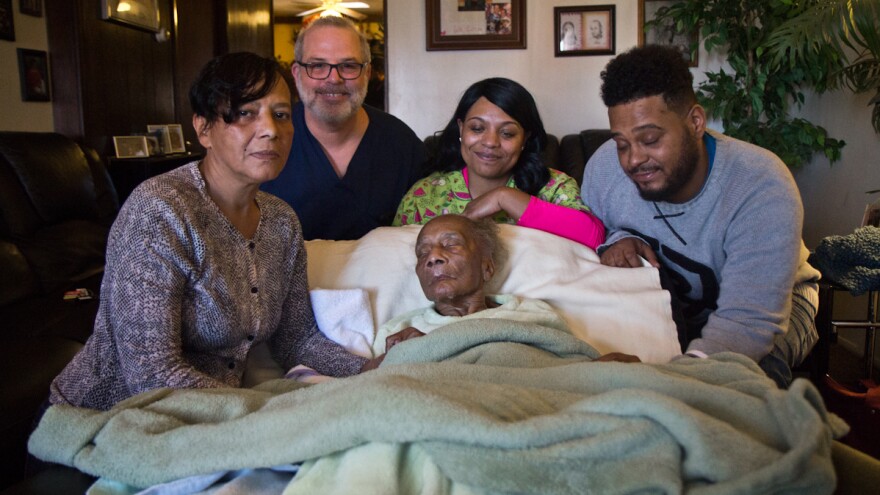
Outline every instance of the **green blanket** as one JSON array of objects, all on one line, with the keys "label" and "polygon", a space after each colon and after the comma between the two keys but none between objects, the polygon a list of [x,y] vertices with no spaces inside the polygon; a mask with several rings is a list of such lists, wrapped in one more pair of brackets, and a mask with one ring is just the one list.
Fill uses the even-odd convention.
[{"label": "green blanket", "polygon": [[715,493],[832,493],[836,481],[830,457],[832,437],[846,433],[846,424],[826,411],[818,392],[807,380],[796,380],[788,391],[779,391],[751,360],[735,354],[720,354],[708,359],[686,359],[663,365],[590,362],[598,355],[592,347],[563,332],[533,324],[496,320],[471,320],[450,325],[421,338],[394,347],[379,370],[310,387],[279,379],[254,389],[158,390],[135,396],[106,413],[63,406],[51,406],[31,438],[29,448],[39,458],[76,467],[88,473],[142,487],[197,474],[234,469],[271,466],[314,459],[374,442],[418,446],[452,482],[497,493],[678,493],[684,491]]}]

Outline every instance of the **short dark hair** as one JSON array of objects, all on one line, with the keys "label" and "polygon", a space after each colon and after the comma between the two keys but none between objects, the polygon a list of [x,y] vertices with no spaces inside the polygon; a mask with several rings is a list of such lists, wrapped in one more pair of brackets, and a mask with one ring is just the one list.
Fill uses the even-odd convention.
[{"label": "short dark hair", "polygon": [[237,121],[237,113],[241,106],[264,97],[268,94],[279,79],[289,86],[280,65],[275,59],[263,57],[250,52],[236,52],[219,56],[208,62],[202,69],[190,89],[189,94],[190,103],[194,114],[205,118],[209,126],[221,118],[227,124]]},{"label": "short dark hair", "polygon": [[546,147],[547,135],[533,97],[522,85],[509,79],[496,77],[482,80],[473,84],[464,92],[452,117],[439,136],[438,150],[431,171],[452,171],[461,169],[466,165],[461,155],[460,131],[458,121],[464,121],[468,111],[480,97],[484,97],[513,118],[524,129],[526,136],[524,147],[513,169],[513,175],[517,188],[534,196],[549,180],[550,174],[541,157],[541,151]]},{"label": "short dark hair", "polygon": [[693,77],[686,61],[679,50],[674,47],[657,45],[648,45],[641,47],[635,47],[619,55],[610,61],[601,73],[601,95],[604,103],[608,108],[652,96],[661,95],[669,108],[679,112],[684,111],[696,102],[693,86]]}]

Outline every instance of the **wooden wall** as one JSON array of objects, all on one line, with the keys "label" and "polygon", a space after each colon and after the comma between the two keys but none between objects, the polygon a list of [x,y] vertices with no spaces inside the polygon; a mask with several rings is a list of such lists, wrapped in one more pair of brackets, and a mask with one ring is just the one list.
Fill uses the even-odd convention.
[{"label": "wooden wall", "polygon": [[[187,140],[197,144],[192,128],[187,92],[190,84],[203,64],[215,55],[231,51],[248,50],[272,56],[271,0],[158,0],[162,26],[172,32],[170,41],[158,42],[153,33],[100,19],[101,0],[46,0],[45,4],[54,93],[53,111],[56,131],[94,148],[107,157],[113,154],[112,136],[145,131],[148,124],[181,123]],[[227,15],[232,12],[246,12],[248,15]],[[248,22],[255,19],[268,19],[268,22]]]}]

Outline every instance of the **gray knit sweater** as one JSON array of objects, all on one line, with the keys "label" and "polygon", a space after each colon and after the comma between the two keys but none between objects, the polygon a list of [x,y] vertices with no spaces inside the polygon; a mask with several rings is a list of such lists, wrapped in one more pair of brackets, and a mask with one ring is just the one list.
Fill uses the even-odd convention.
[{"label": "gray knit sweater", "polygon": [[275,360],[286,369],[300,362],[330,376],[355,375],[366,360],[350,354],[324,336],[316,326],[308,292],[305,251],[300,225],[292,209],[282,200],[261,191],[256,197],[260,210],[260,224],[252,239],[245,239],[210,199],[196,161],[140,184],[125,203],[110,232],[100,305],[93,334],[80,352],[52,383],[50,401],[103,410],[132,395],[159,387],[188,388],[240,386],[249,349],[267,340]]},{"label": "gray knit sweater", "polygon": [[[774,336],[786,330],[790,316],[792,292],[796,283],[817,281],[819,273],[806,262],[808,254],[802,240],[803,209],[798,189],[788,169],[774,154],[762,148],[710,131],[716,142],[714,161],[706,184],[695,198],[683,204],[644,201],[639,195],[637,188],[621,169],[614,140],[604,143],[590,159],[586,167],[582,191],[584,201],[606,225],[608,237],[601,249],[625,237],[636,236],[648,242],[671,273],[676,293],[683,303],[683,312],[689,331],[698,335],[686,348],[710,354],[723,351],[739,352],[757,360],[770,352]],[[798,293],[817,290],[798,286]]]}]

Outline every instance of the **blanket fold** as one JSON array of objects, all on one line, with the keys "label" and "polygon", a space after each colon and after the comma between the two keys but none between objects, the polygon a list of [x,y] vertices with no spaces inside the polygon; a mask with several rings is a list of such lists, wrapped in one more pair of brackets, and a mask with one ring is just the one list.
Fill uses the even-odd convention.
[{"label": "blanket fold", "polygon": [[449,480],[488,493],[597,493],[710,491],[728,493],[832,493],[836,481],[830,458],[831,438],[846,433],[847,427],[840,419],[826,412],[816,389],[807,380],[796,381],[788,391],[779,391],[751,360],[739,355],[726,354],[659,365],[591,362],[598,353],[588,345],[564,332],[528,323],[478,319],[455,324],[393,347],[379,370],[310,387],[279,379],[252,390],[160,390],[137,396],[102,414],[58,405],[49,409],[30,441],[30,451],[42,459],[72,465],[88,473],[143,487],[195,474],[283,464],[341,454],[372,444],[406,445],[421,449]]}]

